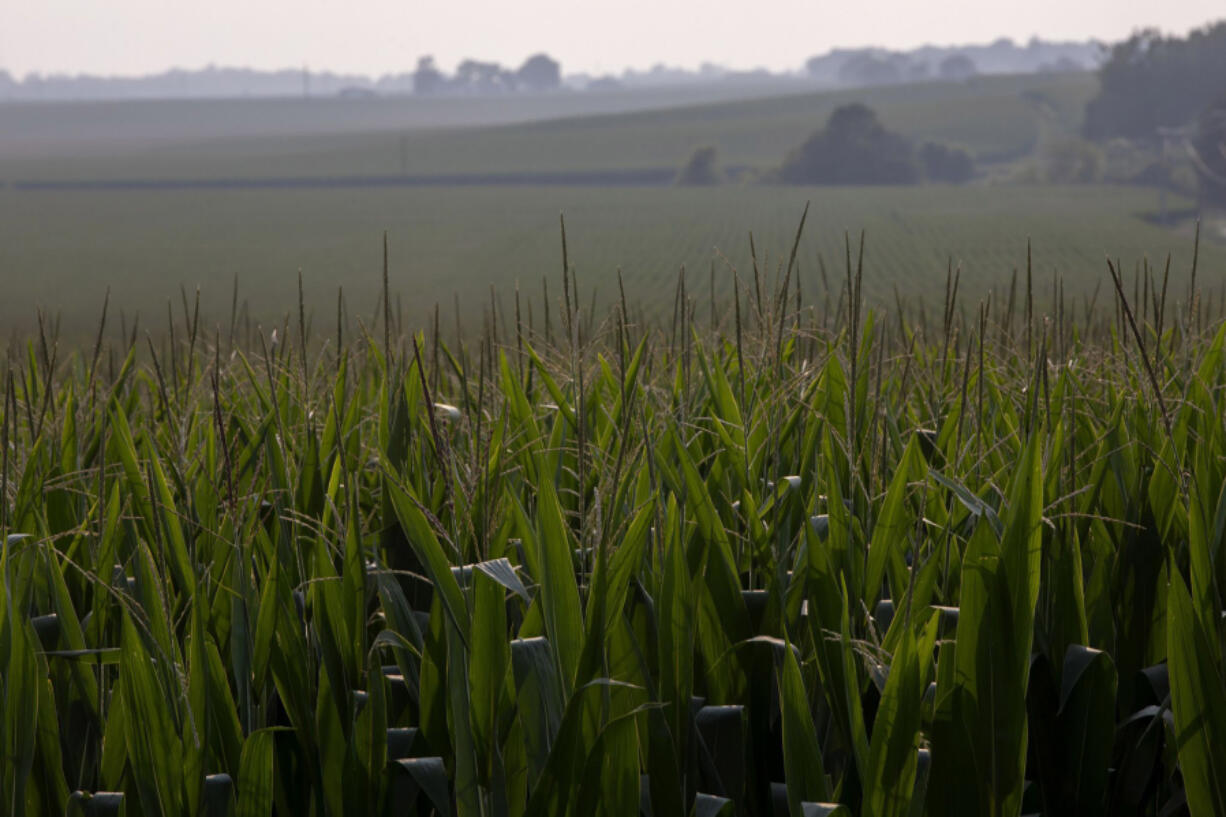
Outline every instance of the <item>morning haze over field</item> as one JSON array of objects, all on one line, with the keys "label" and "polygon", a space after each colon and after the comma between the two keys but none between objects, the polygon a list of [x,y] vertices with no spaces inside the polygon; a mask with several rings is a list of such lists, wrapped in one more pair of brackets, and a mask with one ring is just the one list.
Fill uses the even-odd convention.
[{"label": "morning haze over field", "polygon": [[[1213,149],[1199,162],[1191,152],[1198,119],[1218,95],[1223,35],[1206,5],[1038,4],[1020,12],[954,3],[864,7],[854,20],[806,3],[763,3],[753,17],[773,21],[760,41],[751,22],[731,36],[735,11],[677,2],[647,11],[628,4],[587,4],[578,12],[539,0],[510,9],[494,4],[470,10],[474,25],[443,8],[413,10],[373,1],[344,19],[314,6],[218,3],[168,12],[156,5],[57,3],[0,11],[0,263],[9,284],[0,319],[4,329],[30,330],[37,307],[59,314],[67,331],[90,325],[107,286],[127,313],[160,314],[182,288],[200,294],[213,320],[228,319],[234,279],[249,319],[276,324],[301,270],[308,307],[331,311],[341,284],[357,312],[372,310],[380,284],[382,233],[388,231],[392,287],[408,295],[405,319],[419,325],[439,301],[479,315],[489,287],[533,291],[561,264],[557,213],[568,215],[571,258],[588,295],[609,304],[619,268],[634,300],[655,304],[683,266],[694,276],[715,264],[717,296],[730,294],[731,268],[750,269],[749,231],[764,254],[778,260],[806,201],[815,209],[798,251],[798,280],[817,289],[820,268],[839,256],[844,234],[866,232],[869,296],[928,293],[952,261],[975,298],[1006,283],[1032,243],[1032,264],[1046,276],[1058,271],[1079,297],[1101,280],[1104,253],[1134,262],[1190,259],[1192,225],[1212,181]],[[1220,221],[1206,219],[1205,259],[1219,259]],[[1152,81],[1128,64],[1153,42]]]},{"label": "morning haze over field", "polygon": [[48,0],[0,4],[0,752],[0,814],[16,817],[564,817],[1221,817],[1226,814],[1226,37],[1220,1],[828,4],[794,0],[463,3]]}]

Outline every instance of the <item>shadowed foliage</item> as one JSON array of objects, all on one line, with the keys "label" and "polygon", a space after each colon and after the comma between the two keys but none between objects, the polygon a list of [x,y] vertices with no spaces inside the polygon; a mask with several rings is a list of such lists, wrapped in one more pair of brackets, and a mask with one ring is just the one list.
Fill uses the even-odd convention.
[{"label": "shadowed foliage", "polygon": [[859,102],[837,108],[830,116],[824,129],[817,131],[787,157],[779,171],[780,180],[792,184],[908,184],[919,180],[919,170],[911,143],[900,134],[887,130],[872,109]]},{"label": "shadowed foliage", "polygon": [[1196,167],[1205,203],[1226,209],[1226,94],[1224,94],[1204,110],[1198,120],[1193,145]]},{"label": "shadowed foliage", "polygon": [[683,186],[701,186],[719,184],[724,180],[724,174],[719,166],[717,149],[712,146],[703,146],[696,149],[678,175],[676,183]]},{"label": "shadowed foliage", "polygon": [[1159,128],[1187,125],[1213,100],[1226,90],[1226,21],[1191,32],[1187,38],[1163,37],[1157,30],[1146,30],[1113,47],[1108,58],[1099,70],[1100,92],[1087,104],[1084,128],[1085,135],[1092,139],[1103,140],[1118,136],[1153,140]]}]

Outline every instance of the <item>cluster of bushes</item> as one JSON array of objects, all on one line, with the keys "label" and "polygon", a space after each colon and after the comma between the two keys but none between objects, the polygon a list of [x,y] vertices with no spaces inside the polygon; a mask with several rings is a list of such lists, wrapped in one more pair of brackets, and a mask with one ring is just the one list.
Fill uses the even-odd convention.
[{"label": "cluster of bushes", "polygon": [[1098,140],[1120,137],[1151,140],[1156,137],[1158,128],[1182,126],[1194,121],[1202,111],[1226,90],[1226,20],[1213,26],[1192,33],[1186,38],[1164,37],[1154,30],[1143,31],[1114,47],[1099,72],[1100,91],[1086,106],[1084,130],[1087,137]]},{"label": "cluster of bushes", "polygon": [[787,156],[778,172],[779,181],[795,184],[914,184],[925,180],[960,184],[971,179],[975,172],[973,159],[967,151],[958,147],[927,141],[917,149],[905,136],[886,129],[872,109],[857,103],[840,107],[832,113],[823,129],[816,132]]},{"label": "cluster of bushes", "polygon": [[708,186],[722,183],[724,179],[724,173],[719,163],[717,149],[713,146],[708,145],[696,148],[689,159],[678,174],[677,184],[684,186]]},{"label": "cluster of bushes", "polygon": [[1193,144],[1198,172],[1202,185],[1203,200],[1208,204],[1226,208],[1226,94],[1211,105],[1199,117],[1196,136]]},{"label": "cluster of bushes", "polygon": [[[1114,47],[1099,73],[1100,91],[1087,105],[1083,135],[1102,144],[1123,138],[1148,151],[1153,159],[1134,180],[1140,183],[1179,188],[1182,178],[1195,176],[1204,204],[1226,207],[1226,20],[1190,33],[1186,38],[1164,37],[1155,30],[1142,31]],[[1188,159],[1173,164],[1161,155],[1172,137],[1187,150]]]},{"label": "cluster of bushes", "polygon": [[[1149,30],[1115,46],[1100,72],[1101,90],[1087,106],[1083,136],[1044,141],[1032,159],[1014,173],[1015,180],[1067,184],[1107,181],[1165,187],[1188,193],[1198,186],[1203,204],[1226,207],[1226,21],[1180,38],[1164,38]],[[977,175],[973,157],[962,148],[933,141],[916,145],[903,135],[887,129],[872,109],[860,102],[835,109],[824,126],[787,155],[781,166],[764,178],[790,184],[860,185],[869,184],[964,183]],[[678,176],[678,184],[717,184],[724,180],[714,147],[698,148]],[[1174,138],[1179,158],[1169,147]]]},{"label": "cluster of bushes", "polygon": [[[937,142],[925,142],[917,148],[908,138],[884,127],[874,110],[863,104],[856,103],[839,107],[830,116],[824,128],[815,132],[801,145],[792,151],[777,170],[767,176],[768,180],[792,184],[841,185],[914,184],[926,181],[945,183],[963,183],[973,178],[976,172],[974,162],[969,152],[962,148]],[[717,184],[723,180],[715,147],[705,146],[696,150],[678,175],[677,183],[687,185]]]},{"label": "cluster of bushes", "polygon": [[952,54],[940,60],[933,69],[929,63],[915,60],[911,55],[869,50],[854,54],[841,65],[837,73],[838,79],[842,84],[862,86],[887,85],[935,79],[946,81],[966,81],[978,75],[979,71],[975,62],[965,54]]}]

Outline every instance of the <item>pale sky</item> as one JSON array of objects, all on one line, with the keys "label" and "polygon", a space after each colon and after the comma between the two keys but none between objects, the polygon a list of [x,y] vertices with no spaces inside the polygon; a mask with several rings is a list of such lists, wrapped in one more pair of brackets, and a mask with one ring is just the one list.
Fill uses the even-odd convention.
[{"label": "pale sky", "polygon": [[543,50],[561,62],[564,72],[620,72],[624,67],[646,68],[657,63],[693,68],[706,61],[737,68],[798,69],[808,57],[838,47],[875,45],[893,48],[990,42],[998,37],[1119,41],[1141,26],[1179,34],[1226,16],[1224,0],[926,0],[863,0],[849,4],[811,0],[443,0],[350,0],[344,3],[301,0],[0,0],[0,67],[19,77],[31,71],[129,75],[212,64],[266,69],[290,67],[374,75],[410,71],[419,56],[431,53],[446,70],[467,56],[517,66],[526,56]]}]

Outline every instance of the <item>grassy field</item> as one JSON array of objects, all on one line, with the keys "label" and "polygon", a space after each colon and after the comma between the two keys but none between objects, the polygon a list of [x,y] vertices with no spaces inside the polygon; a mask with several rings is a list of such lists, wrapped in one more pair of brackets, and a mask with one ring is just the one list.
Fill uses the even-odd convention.
[{"label": "grassy field", "polygon": [[571,248],[586,295],[610,298],[619,267],[635,298],[654,305],[683,265],[707,284],[713,257],[717,262],[717,287],[725,292],[730,277],[717,249],[742,271],[750,270],[748,231],[754,230],[767,273],[788,247],[803,201],[813,200],[813,217],[801,247],[800,281],[813,294],[820,288],[817,258],[841,258],[843,232],[867,231],[872,297],[921,293],[943,277],[948,260],[963,264],[968,290],[982,294],[1024,263],[1024,236],[1035,239],[1037,270],[1045,277],[1059,270],[1077,293],[1101,280],[1101,253],[1112,252],[1129,261],[1187,255],[1191,241],[1148,226],[1135,217],[1158,206],[1145,191],[1088,187],[1065,190],[1009,187],[839,190],[730,186],[715,190],[477,187],[116,191],[22,191],[16,181],[288,178],[448,173],[556,172],[678,167],[696,144],[715,144],[728,164],[769,170],[840,104],[863,99],[879,110],[886,123],[917,139],[941,139],[966,145],[991,167],[1028,155],[1047,137],[1075,131],[1096,79],[1088,75],[1050,75],[730,100],[707,99],[694,89],[592,98],[579,95],[511,100],[245,100],[6,106],[6,139],[0,142],[0,263],[10,287],[0,310],[0,331],[32,330],[37,306],[55,307],[67,333],[88,333],[106,286],[128,314],[161,315],[182,287],[202,289],[206,313],[227,322],[234,276],[255,322],[277,322],[301,269],[311,310],[332,314],[337,286],[344,286],[355,313],[373,308],[381,267],[381,232],[389,231],[393,279],[409,322],[456,295],[465,306],[484,301],[492,284],[508,298],[516,283],[532,291],[560,265],[559,212],[569,219]]},{"label": "grassy field", "polygon": [[[1032,150],[1044,134],[1074,132],[1098,80],[1087,74],[982,78],[966,83],[947,83],[800,94],[702,104],[700,99],[660,94],[638,105],[654,109],[603,115],[580,95],[569,103],[525,100],[521,118],[545,120],[497,127],[455,128],[462,124],[489,124],[499,119],[476,120],[478,106],[471,100],[243,101],[208,103],[127,103],[133,110],[114,106],[5,109],[15,134],[28,133],[29,150],[14,136],[0,146],[0,179],[182,178],[260,176],[566,170],[641,167],[679,167],[697,145],[714,144],[727,164],[770,168],[821,125],[837,105],[861,100],[878,110],[886,125],[918,140],[937,139],[967,146],[982,162],[1016,158]],[[493,100],[489,117],[516,113],[507,100]],[[450,107],[473,118],[466,121]]]},{"label": "grassy field", "polygon": [[[447,317],[458,294],[467,321],[476,321],[493,285],[509,305],[515,284],[539,301],[542,277],[550,276],[556,298],[562,257],[557,215],[566,215],[570,257],[576,268],[585,305],[593,295],[606,305],[616,293],[616,271],[621,268],[630,297],[657,315],[667,313],[678,270],[684,264],[697,291],[709,292],[711,263],[715,261],[717,296],[730,293],[729,260],[744,278],[753,275],[748,232],[753,231],[764,278],[772,278],[789,249],[805,200],[813,202],[798,255],[802,296],[816,300],[824,290],[818,266],[819,252],[834,277],[844,266],[844,231],[866,231],[866,294],[871,302],[893,304],[893,287],[936,308],[949,260],[963,269],[962,286],[970,299],[1007,286],[1013,269],[1025,269],[1027,237],[1033,241],[1033,272],[1047,288],[1054,272],[1063,276],[1070,298],[1089,293],[1105,279],[1105,256],[1118,257],[1129,272],[1146,257],[1157,265],[1171,252],[1177,270],[1189,267],[1192,237],[1155,227],[1136,216],[1157,209],[1157,194],[1137,188],[1016,186],[830,189],[727,186],[711,190],[662,189],[494,188],[355,190],[118,192],[37,192],[0,189],[0,265],[7,284],[0,315],[3,331],[33,331],[37,305],[62,315],[64,331],[80,336],[92,333],[107,286],[117,309],[141,313],[147,329],[163,327],[168,299],[178,307],[180,286],[202,290],[204,311],[213,320],[228,324],[234,276],[254,321],[276,324],[295,297],[298,270],[302,270],[308,310],[331,322],[338,288],[343,285],[351,312],[369,315],[377,300],[382,266],[381,231],[388,230],[391,281],[408,323],[418,322],[440,301]],[[1221,275],[1226,258],[1219,243],[1204,241],[1201,262],[1207,276]]]},{"label": "grassy field", "polygon": [[153,147],[185,142],[200,145],[214,140],[392,131],[410,132],[423,129],[481,127],[569,116],[584,116],[717,103],[743,98],[777,95],[813,87],[801,81],[779,81],[767,84],[755,83],[636,89],[587,94],[564,92],[555,94],[475,97],[431,97],[391,96],[363,99],[331,97],[297,98],[293,97],[0,103],[5,125],[5,138],[0,155],[29,157],[50,152],[60,157],[88,153],[95,156],[110,151],[144,151]]}]

